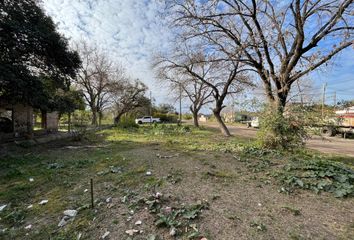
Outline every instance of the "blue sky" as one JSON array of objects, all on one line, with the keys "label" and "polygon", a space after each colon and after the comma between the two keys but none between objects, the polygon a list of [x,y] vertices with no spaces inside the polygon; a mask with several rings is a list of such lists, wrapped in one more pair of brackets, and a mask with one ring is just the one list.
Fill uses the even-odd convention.
[{"label": "blue sky", "polygon": [[122,63],[127,69],[130,76],[134,78],[138,78],[147,84],[152,92],[153,97],[159,102],[170,101],[169,93],[162,91],[155,80],[154,74],[151,68],[152,59],[157,52],[168,48],[169,29],[159,21],[159,11],[165,7],[162,1],[138,0],[45,0],[42,4],[46,12],[51,16],[58,27],[59,31],[65,35],[71,42],[83,40],[92,41],[111,54],[112,58]]},{"label": "blue sky", "polygon": [[[139,78],[147,84],[151,90],[154,98],[159,102],[173,102],[168,91],[163,88],[160,88],[155,79],[151,64],[153,57],[157,52],[165,50],[169,48],[169,40],[172,35],[169,28],[163,24],[159,16],[160,12],[164,7],[163,1],[153,0],[64,0],[45,0],[42,5],[46,11],[54,20],[57,24],[60,32],[73,41],[78,41],[82,39],[95,42],[101,47],[108,50],[112,57],[123,64],[128,70],[130,75],[135,78]],[[331,95],[335,92],[338,100],[343,99],[350,99],[354,98],[354,49],[350,47],[335,58],[335,64],[331,64],[322,71],[316,71],[309,76],[313,82],[314,93],[319,99],[321,91],[322,84],[327,82],[327,94],[328,104],[333,102]]]}]

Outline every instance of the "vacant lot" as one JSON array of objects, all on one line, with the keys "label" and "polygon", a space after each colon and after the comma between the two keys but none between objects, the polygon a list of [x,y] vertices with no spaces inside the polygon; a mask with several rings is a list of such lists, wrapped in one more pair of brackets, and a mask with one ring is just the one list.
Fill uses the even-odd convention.
[{"label": "vacant lot", "polygon": [[[0,239],[98,239],[106,234],[108,239],[200,239],[204,237],[209,240],[240,239],[354,239],[353,158],[330,157],[314,152],[281,152],[257,149],[250,140],[238,137],[224,138],[213,130],[159,125],[127,129],[114,128],[89,135],[79,141],[58,142],[34,147],[15,147],[3,150],[0,162],[0,207],[6,205],[0,212]],[[94,181],[95,208],[90,208],[90,178]],[[78,210],[76,217],[64,217],[63,226],[57,226],[64,216],[64,210]],[[46,204],[38,204],[43,200],[49,200]]]}]

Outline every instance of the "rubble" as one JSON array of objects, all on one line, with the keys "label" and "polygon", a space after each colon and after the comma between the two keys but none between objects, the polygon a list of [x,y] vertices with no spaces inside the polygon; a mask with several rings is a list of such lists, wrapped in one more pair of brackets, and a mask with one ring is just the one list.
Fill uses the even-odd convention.
[{"label": "rubble", "polygon": [[71,217],[75,217],[77,215],[78,211],[76,210],[66,210],[62,213],[66,216]]},{"label": "rubble", "polygon": [[0,212],[4,210],[7,206],[7,204],[3,204],[5,205],[1,205],[0,208]]},{"label": "rubble", "polygon": [[48,200],[41,200],[43,201],[39,202],[39,205],[44,205],[48,203]]},{"label": "rubble", "polygon": [[139,232],[140,231],[135,229],[131,229],[124,232],[130,236],[133,236],[134,234]]},{"label": "rubble", "polygon": [[111,232],[107,231],[102,235],[101,239],[107,239],[110,234],[110,233]]},{"label": "rubble", "polygon": [[65,226],[70,218],[71,217],[65,216],[61,219],[61,220],[58,225],[58,227],[62,227]]}]

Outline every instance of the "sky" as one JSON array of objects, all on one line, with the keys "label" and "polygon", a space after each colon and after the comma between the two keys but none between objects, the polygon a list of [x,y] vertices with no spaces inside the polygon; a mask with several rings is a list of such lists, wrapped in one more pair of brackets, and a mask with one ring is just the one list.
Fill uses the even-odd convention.
[{"label": "sky", "polygon": [[159,84],[155,79],[154,73],[151,67],[152,60],[156,53],[162,51],[168,47],[170,34],[168,28],[161,23],[159,16],[159,12],[164,6],[162,1],[146,0],[44,0],[42,4],[47,14],[51,16],[58,27],[58,30],[66,36],[71,42],[83,40],[94,43],[112,55],[113,59],[118,61],[126,67],[129,75],[133,78],[138,78],[147,84],[152,93],[152,97],[158,102],[166,102],[171,101],[169,92],[165,92],[160,89]]},{"label": "sky", "polygon": [[[72,41],[78,41],[83,39],[93,42],[110,53],[114,59],[121,62],[127,69],[131,77],[138,78],[148,85],[152,93],[153,98],[159,103],[165,102],[173,103],[170,92],[165,88],[161,88],[155,78],[151,65],[152,59],[157,52],[163,51],[169,48],[169,40],[172,36],[171,31],[168,27],[163,25],[159,13],[164,7],[162,0],[43,0],[43,6],[46,12],[51,16],[58,27],[59,31]],[[336,57],[335,64],[331,64],[325,71],[317,71],[309,75],[313,82],[314,94],[320,96],[324,82],[327,83],[326,92],[326,98],[329,104],[333,102],[333,96],[335,91],[337,100],[354,98],[354,48],[349,48]]]}]

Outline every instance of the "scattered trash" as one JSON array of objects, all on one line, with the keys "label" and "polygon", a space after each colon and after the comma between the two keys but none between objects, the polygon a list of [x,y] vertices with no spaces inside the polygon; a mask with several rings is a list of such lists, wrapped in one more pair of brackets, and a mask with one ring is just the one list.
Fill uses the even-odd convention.
[{"label": "scattered trash", "polygon": [[48,200],[43,200],[38,204],[40,205],[44,205],[48,203]]},{"label": "scattered trash", "polygon": [[28,207],[27,205],[27,209],[29,209],[33,208],[33,205],[31,203]]},{"label": "scattered trash", "polygon": [[127,201],[128,196],[124,196],[121,198],[121,202],[124,203]]},{"label": "scattered trash", "polygon": [[142,223],[142,221],[138,220],[140,221],[136,221],[135,224],[136,225],[141,225]]},{"label": "scattered trash", "polygon": [[47,165],[49,166],[46,168],[51,169],[56,169],[64,167],[63,166],[63,165],[56,163],[52,163]]},{"label": "scattered trash", "polygon": [[76,210],[66,210],[62,213],[66,216],[71,217],[75,217],[77,215],[78,211]]},{"label": "scattered trash", "polygon": [[68,216],[64,216],[61,220],[58,225],[58,227],[62,227],[65,226],[70,218]]},{"label": "scattered trash", "polygon": [[261,207],[263,205],[260,203],[258,203],[258,206]]},{"label": "scattered trash", "polygon": [[152,172],[151,171],[147,171],[146,174],[146,176],[151,176],[152,174]]},{"label": "scattered trash", "polygon": [[86,189],[85,188],[84,193],[88,192],[88,189]]},{"label": "scattered trash", "polygon": [[29,178],[30,183],[31,182],[34,182],[34,178]]},{"label": "scattered trash", "polygon": [[110,169],[111,173],[122,173],[122,168],[120,167],[110,166]]},{"label": "scattered trash", "polygon": [[4,210],[7,206],[7,204],[3,205],[1,205],[0,208],[0,212]]},{"label": "scattered trash", "polygon": [[124,232],[130,236],[133,236],[134,234],[139,232],[140,231],[135,229],[131,229]]},{"label": "scattered trash", "polygon": [[82,233],[79,233],[77,237],[77,240],[80,240],[82,236]]},{"label": "scattered trash", "polygon": [[172,236],[175,236],[176,234],[176,228],[172,227],[169,233],[171,237]]},{"label": "scattered trash", "polygon": [[109,230],[108,232],[107,230],[104,234],[104,236],[103,234],[101,238],[103,239],[107,239],[110,234]]},{"label": "scattered trash", "polygon": [[30,224],[26,226],[25,227],[26,230],[30,230],[32,227],[32,225]]},{"label": "scattered trash", "polygon": [[100,176],[105,175],[109,173],[110,172],[106,170],[104,171],[100,171],[96,174]]},{"label": "scattered trash", "polygon": [[177,157],[180,155],[177,153],[172,155],[168,155],[162,156],[164,155],[157,154],[155,155],[159,158],[170,158]]},{"label": "scattered trash", "polygon": [[199,240],[208,240],[208,239],[204,237]]},{"label": "scattered trash", "polygon": [[97,172],[97,175],[105,175],[109,173],[122,173],[122,169],[121,167],[111,166],[110,165],[109,169],[104,170]]},{"label": "scattered trash", "polygon": [[108,197],[106,200],[106,203],[111,203],[112,201],[112,197]]},{"label": "scattered trash", "polygon": [[162,193],[158,192],[155,192],[157,193],[153,196],[156,198],[158,198],[162,197]]}]

